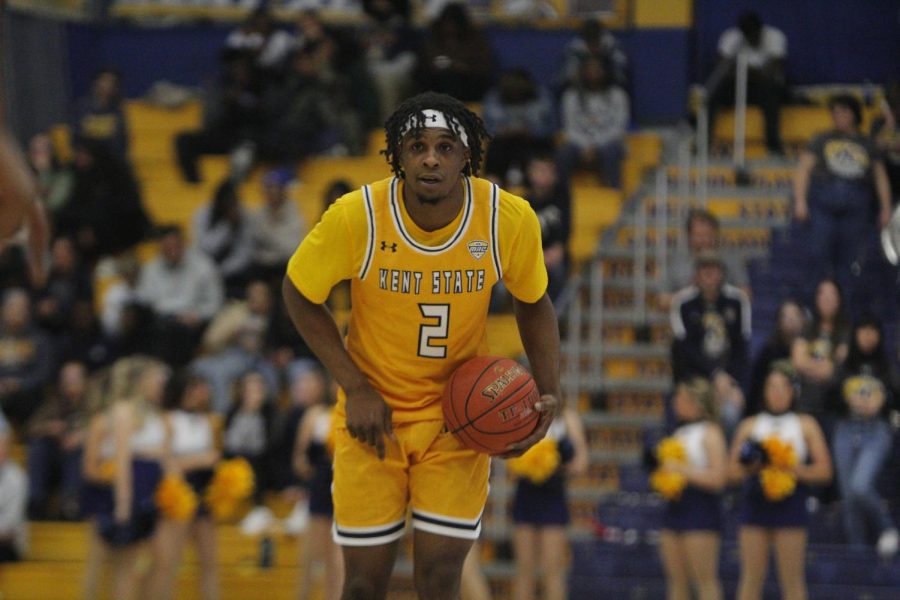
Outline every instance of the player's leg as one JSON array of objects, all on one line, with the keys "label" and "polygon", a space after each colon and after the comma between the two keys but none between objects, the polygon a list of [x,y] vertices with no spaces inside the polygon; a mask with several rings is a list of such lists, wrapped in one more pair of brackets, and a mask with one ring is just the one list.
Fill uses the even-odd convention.
[{"label": "player's leg", "polygon": [[414,533],[414,582],[419,599],[438,600],[458,600],[459,594],[463,565],[473,543],[471,539],[456,538],[440,535],[417,529]]},{"label": "player's leg", "polygon": [[723,592],[718,575],[720,548],[720,535],[712,531],[690,531],[682,535],[685,556],[690,576],[696,586],[698,600],[721,600]]},{"label": "player's leg", "polygon": [[201,599],[206,600],[217,600],[221,597],[218,567],[216,525],[211,517],[205,516],[195,520],[193,527],[193,535],[201,571],[200,576]]},{"label": "player's leg", "polygon": [[407,434],[407,427],[394,426],[395,439],[385,439],[385,458],[380,461],[372,448],[350,437],[346,429],[339,428],[334,431],[335,442],[334,475],[332,487],[334,510],[334,540],[342,546],[346,572],[342,598],[346,600],[368,600],[385,598],[397,552],[399,539],[404,536],[408,499],[408,463],[401,444]]},{"label": "player's leg", "polygon": [[334,542],[330,535],[331,521],[329,520],[324,523],[326,529],[322,544],[323,543],[325,559],[325,585],[324,596],[325,600],[339,600],[344,583],[345,575],[344,559],[341,547]]},{"label": "player's leg", "polygon": [[738,589],[737,600],[761,600],[768,565],[770,538],[769,531],[761,527],[749,526],[742,526],[739,535],[740,561],[741,569]]},{"label": "player's leg", "polygon": [[785,600],[805,600],[807,596],[805,580],[805,553],[807,541],[807,531],[803,528],[784,528],[775,530],[773,535],[774,539],[775,560],[782,596]]},{"label": "player's leg", "polygon": [[685,549],[682,543],[682,535],[672,530],[663,530],[660,534],[659,544],[661,561],[666,580],[667,600],[691,600],[690,582],[687,561],[685,555]]},{"label": "player's leg", "polygon": [[534,525],[518,524],[514,527],[513,536],[513,551],[515,562],[515,576],[512,583],[513,600],[533,600],[535,593],[537,562],[537,531]]},{"label": "player's leg", "polygon": [[389,543],[375,546],[343,546],[343,557],[346,570],[343,591],[341,600],[378,600],[386,598],[391,575],[396,558],[399,542],[395,541]]},{"label": "player's leg", "polygon": [[543,600],[566,600],[566,581],[568,553],[568,543],[565,526],[546,526],[539,529],[541,555],[540,559],[543,582]]},{"label": "player's leg", "polygon": [[409,470],[409,489],[414,535],[414,576],[419,598],[437,599],[458,597],[462,567],[471,546],[480,535],[482,515],[487,497],[490,460],[488,456],[466,449],[447,431],[442,421],[427,421],[412,424],[407,428],[405,447],[411,458]]}]

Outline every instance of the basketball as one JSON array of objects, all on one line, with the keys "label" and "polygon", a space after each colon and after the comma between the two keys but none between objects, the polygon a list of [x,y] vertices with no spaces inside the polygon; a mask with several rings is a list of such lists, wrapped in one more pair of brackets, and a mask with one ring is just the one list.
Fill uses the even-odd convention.
[{"label": "basketball", "polygon": [[541,397],[533,377],[522,365],[508,358],[492,356],[483,356],[468,360],[455,370],[445,388],[442,400],[443,413],[448,428],[464,446],[476,451],[493,455],[504,453],[508,445],[521,441],[530,435],[536,428],[540,415],[534,407]]}]

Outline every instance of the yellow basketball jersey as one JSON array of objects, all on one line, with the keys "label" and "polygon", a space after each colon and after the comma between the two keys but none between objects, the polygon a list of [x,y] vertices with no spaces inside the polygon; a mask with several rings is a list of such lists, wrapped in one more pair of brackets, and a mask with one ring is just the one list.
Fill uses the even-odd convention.
[{"label": "yellow basketball jersey", "polygon": [[[351,312],[346,344],[352,358],[392,408],[394,422],[443,419],[439,399],[452,372],[465,360],[488,352],[485,329],[492,286],[504,276],[504,266],[512,271],[510,289],[515,296],[531,303],[539,299],[546,287],[546,274],[540,249],[540,228],[529,204],[483,179],[463,178],[464,196],[462,211],[452,223],[436,232],[421,231],[406,213],[402,198],[402,179],[390,178],[367,186],[339,200],[334,210],[343,211],[342,222],[328,212],[316,229],[327,225],[331,239],[342,234],[349,259],[331,256],[318,263],[327,271],[335,261],[344,269],[352,265]],[[308,266],[323,254],[325,232],[313,230],[292,259],[287,272],[300,291],[315,303],[323,301],[337,276],[321,276]],[[340,422],[344,418],[344,399],[342,393],[336,410]],[[508,239],[504,245],[497,241],[502,227]],[[360,208],[364,215],[364,229],[360,222]],[[504,250],[517,256],[501,256]]]}]

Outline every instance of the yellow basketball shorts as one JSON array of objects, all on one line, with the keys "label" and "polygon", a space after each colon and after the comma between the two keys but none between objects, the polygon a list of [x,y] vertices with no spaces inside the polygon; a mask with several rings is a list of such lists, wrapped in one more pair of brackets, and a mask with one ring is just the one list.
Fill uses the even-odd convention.
[{"label": "yellow basketball shorts", "polygon": [[442,420],[394,424],[394,440],[386,439],[385,459],[379,460],[374,448],[353,439],[345,428],[335,429],[334,477],[333,482],[334,522],[333,537],[340,545],[363,546],[387,544],[404,536],[408,509],[414,528],[439,535],[473,540],[478,538],[481,528],[481,519],[488,493],[489,456],[465,448],[445,429]]}]

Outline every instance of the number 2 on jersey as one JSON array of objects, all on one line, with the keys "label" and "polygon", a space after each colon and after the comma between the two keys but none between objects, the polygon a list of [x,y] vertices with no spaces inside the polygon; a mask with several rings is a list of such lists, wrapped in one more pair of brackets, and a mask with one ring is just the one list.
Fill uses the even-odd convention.
[{"label": "number 2 on jersey", "polygon": [[442,344],[433,344],[434,341],[446,340],[448,337],[450,309],[450,304],[427,304],[419,303],[419,308],[421,315],[427,321],[419,326],[418,356],[430,358],[447,358],[447,346]]}]

